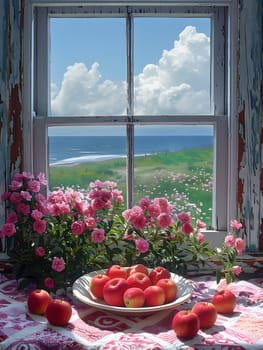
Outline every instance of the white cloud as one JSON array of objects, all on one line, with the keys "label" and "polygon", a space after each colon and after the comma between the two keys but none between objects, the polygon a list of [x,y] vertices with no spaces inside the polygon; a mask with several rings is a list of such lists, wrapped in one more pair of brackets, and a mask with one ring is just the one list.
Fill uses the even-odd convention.
[{"label": "white cloud", "polygon": [[[174,41],[174,46],[170,51],[164,50],[158,64],[147,64],[139,75],[135,77],[135,114],[182,114],[191,113],[200,114],[209,112],[209,65],[210,39],[204,33],[197,33],[195,27],[188,26],[180,33],[178,41]],[[126,113],[126,82],[116,82],[103,79],[99,70],[99,64],[95,62],[89,70],[84,63],[75,63],[67,68],[60,89],[52,84],[51,91],[51,109],[53,115],[120,115]]]}]

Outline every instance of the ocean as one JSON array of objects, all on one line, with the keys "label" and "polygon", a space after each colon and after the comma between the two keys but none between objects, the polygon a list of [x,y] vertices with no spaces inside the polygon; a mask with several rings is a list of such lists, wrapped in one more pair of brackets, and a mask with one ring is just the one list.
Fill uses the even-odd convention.
[{"label": "ocean", "polygon": [[[76,164],[85,162],[102,160],[126,156],[127,148],[125,136],[49,136],[49,161],[50,165]],[[179,150],[213,146],[213,136],[135,136],[135,156],[143,155],[177,151]]]}]

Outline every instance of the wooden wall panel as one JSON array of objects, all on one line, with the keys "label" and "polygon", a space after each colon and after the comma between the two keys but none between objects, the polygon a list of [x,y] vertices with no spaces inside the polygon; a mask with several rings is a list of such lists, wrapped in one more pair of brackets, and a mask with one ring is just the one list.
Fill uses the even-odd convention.
[{"label": "wooden wall panel", "polygon": [[262,199],[262,157],[261,153],[262,141],[262,41],[262,1],[252,0],[253,1],[240,0],[240,46],[239,81],[238,102],[239,100],[238,127],[239,132],[238,139],[238,171],[239,176],[238,183],[238,213],[239,219],[243,222],[247,238],[247,245],[249,249],[253,251],[257,250],[260,237],[260,228],[262,224],[262,215],[261,211]]},{"label": "wooden wall panel", "polygon": [[[0,1],[0,31],[1,35],[0,46],[0,194],[6,191],[12,173],[19,171],[23,168],[23,147],[22,130],[23,126],[22,119],[22,63],[23,16],[24,0],[9,0],[7,1]],[[5,209],[2,202],[0,202],[0,225],[4,220]]]}]

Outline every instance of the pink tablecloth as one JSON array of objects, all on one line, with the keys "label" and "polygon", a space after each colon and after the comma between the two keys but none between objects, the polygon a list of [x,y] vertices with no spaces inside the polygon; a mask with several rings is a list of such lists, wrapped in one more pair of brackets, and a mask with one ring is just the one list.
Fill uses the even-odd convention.
[{"label": "pink tablecloth", "polygon": [[200,330],[194,339],[187,341],[178,340],[171,326],[172,317],[178,309],[190,308],[196,302],[200,300],[210,300],[217,286],[213,277],[206,276],[192,279],[194,290],[191,301],[182,305],[171,311],[164,311],[151,315],[138,317],[134,316],[122,316],[101,311],[78,302],[72,296],[73,312],[69,325],[65,328],[50,326],[45,318],[28,313],[26,299],[29,291],[18,291],[15,280],[0,273],[0,349],[19,350],[49,350],[70,349],[81,350],[86,349],[119,350],[198,349],[214,350],[225,349],[233,350],[252,349],[263,350],[263,277],[247,281],[240,281],[227,286],[237,295],[237,305],[233,314],[229,316],[219,315],[215,325],[204,332]]}]

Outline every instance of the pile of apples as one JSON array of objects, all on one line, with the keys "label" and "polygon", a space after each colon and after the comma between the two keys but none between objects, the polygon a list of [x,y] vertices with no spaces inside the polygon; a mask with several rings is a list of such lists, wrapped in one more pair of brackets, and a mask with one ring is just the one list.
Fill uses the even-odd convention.
[{"label": "pile of apples", "polygon": [[206,329],[210,328],[215,324],[217,317],[217,313],[228,314],[232,314],[236,305],[236,295],[228,289],[216,291],[210,301],[199,301],[193,305],[192,309],[187,309],[179,311],[174,315],[172,322],[172,327],[175,332],[178,338],[191,339],[197,335],[199,329]]},{"label": "pile of apples", "polygon": [[56,326],[66,326],[71,318],[72,313],[72,309],[71,304],[67,301],[63,299],[52,299],[48,291],[41,289],[34,289],[29,295],[27,299],[27,304],[29,312],[46,317],[49,323]]},{"label": "pile of apples", "polygon": [[177,295],[177,285],[171,277],[171,273],[165,268],[161,266],[158,266],[150,270],[144,264],[138,264],[128,267],[122,267],[119,265],[112,265],[106,270],[104,274],[98,274],[93,276],[90,280],[90,291],[96,298],[104,300],[107,305],[118,307],[136,308],[145,307],[154,307],[169,303],[175,300]]}]

